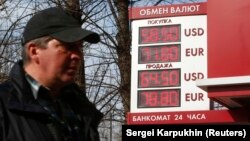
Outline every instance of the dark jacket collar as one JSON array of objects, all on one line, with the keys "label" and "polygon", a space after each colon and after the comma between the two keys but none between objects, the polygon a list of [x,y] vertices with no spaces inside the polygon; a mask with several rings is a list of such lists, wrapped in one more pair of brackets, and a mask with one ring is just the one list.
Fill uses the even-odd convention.
[{"label": "dark jacket collar", "polygon": [[23,68],[23,62],[21,61],[17,61],[19,62],[15,63],[10,72],[10,79],[11,83],[14,88],[14,89],[11,93],[8,103],[8,107],[13,110],[27,112],[35,113],[39,113],[48,114],[40,105],[38,105],[34,98],[34,97],[32,94],[31,88],[28,82],[25,77],[25,72]]}]

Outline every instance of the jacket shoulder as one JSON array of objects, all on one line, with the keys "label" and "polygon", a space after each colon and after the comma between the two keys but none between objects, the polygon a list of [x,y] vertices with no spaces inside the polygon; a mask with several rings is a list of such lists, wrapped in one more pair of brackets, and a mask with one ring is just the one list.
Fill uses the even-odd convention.
[{"label": "jacket shoulder", "polygon": [[[3,110],[5,109],[6,105],[7,102],[10,97],[11,85],[11,83],[7,81],[0,84],[0,121],[2,122],[3,120],[1,118],[3,118]],[[1,134],[0,137],[1,139]],[[1,124],[3,123],[0,123]]]},{"label": "jacket shoulder", "polygon": [[8,98],[10,95],[11,90],[12,92],[12,85],[10,81],[6,81],[0,84],[0,99],[2,100]]}]

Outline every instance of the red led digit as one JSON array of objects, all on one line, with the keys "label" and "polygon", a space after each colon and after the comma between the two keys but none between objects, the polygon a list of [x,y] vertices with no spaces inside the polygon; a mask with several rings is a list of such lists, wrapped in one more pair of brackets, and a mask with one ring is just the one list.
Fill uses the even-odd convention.
[{"label": "red led digit", "polygon": [[179,32],[180,32],[178,27],[177,26],[173,26],[169,28],[169,40],[173,42],[175,42],[179,41]]},{"label": "red led digit", "polygon": [[172,70],[172,72],[171,70],[169,74],[170,78],[169,80],[171,81],[169,82],[171,86],[175,86],[179,85],[179,70]]},{"label": "red led digit", "polygon": [[179,61],[180,56],[179,51],[179,50],[178,46],[172,46],[169,48],[169,52],[170,60],[174,62],[175,61]]},{"label": "red led digit", "polygon": [[168,91],[164,91],[160,93],[160,105],[162,106],[166,106],[170,105],[170,101],[169,103],[170,99],[169,92]]},{"label": "red led digit", "polygon": [[149,72],[140,72],[139,77],[139,86],[142,87],[148,87],[149,86],[148,73]]},{"label": "red led digit", "polygon": [[149,105],[150,101],[149,103],[150,99],[149,98],[148,92],[141,92],[140,95],[139,95],[141,100],[140,101],[140,105],[144,105],[145,106]]},{"label": "red led digit", "polygon": [[[169,96],[170,100],[171,104],[172,102],[172,105],[179,105],[179,92],[177,91],[170,91],[170,98]],[[178,93],[177,94],[177,92],[178,92]]]},{"label": "red led digit", "polygon": [[160,59],[159,50],[160,49],[156,47],[155,49],[153,46],[151,50],[152,54],[152,60],[158,62]]},{"label": "red led digit", "polygon": [[162,41],[167,42],[169,41],[169,30],[167,29],[170,29],[166,26],[164,27],[162,27],[161,31],[162,39],[161,37]]},{"label": "red led digit", "polygon": [[148,93],[149,97],[148,95],[149,101],[148,105],[149,104],[148,106],[157,106],[158,102],[157,98],[158,100],[158,96],[157,92],[152,92]]},{"label": "red led digit", "polygon": [[170,61],[169,58],[169,48],[165,47],[161,47],[161,62],[166,62]]},{"label": "red led digit", "polygon": [[141,43],[146,43],[150,42],[151,39],[149,35],[150,31],[149,33],[150,30],[147,28],[141,28],[140,33],[140,35],[141,39],[140,37]]},{"label": "red led digit", "polygon": [[149,33],[151,34],[148,35],[150,39],[149,43],[153,43],[158,42],[159,38],[158,33],[159,35],[159,29],[155,27],[151,28],[150,27],[150,32]]},{"label": "red led digit", "polygon": [[141,50],[141,59],[138,61],[145,62],[150,62],[151,58],[151,52],[150,47],[143,47]]},{"label": "red led digit", "polygon": [[162,71],[161,76],[161,82],[162,86],[169,86],[169,79],[172,79],[170,78],[169,77],[169,71]]},{"label": "red led digit", "polygon": [[170,72],[170,78],[171,76],[170,81],[170,85],[175,86],[179,85],[180,83],[180,74],[179,70],[173,70],[171,71]]},{"label": "red led digit", "polygon": [[150,85],[153,86],[158,86],[160,83],[159,78],[157,70],[156,72],[150,72],[149,75]]}]

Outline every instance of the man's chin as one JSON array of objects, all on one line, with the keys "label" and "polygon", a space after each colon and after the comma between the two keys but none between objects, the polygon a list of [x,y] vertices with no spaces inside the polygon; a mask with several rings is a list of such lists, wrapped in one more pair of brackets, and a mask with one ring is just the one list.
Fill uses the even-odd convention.
[{"label": "man's chin", "polygon": [[75,80],[75,76],[73,75],[68,75],[64,77],[63,76],[62,81],[63,83],[68,84],[73,83]]}]

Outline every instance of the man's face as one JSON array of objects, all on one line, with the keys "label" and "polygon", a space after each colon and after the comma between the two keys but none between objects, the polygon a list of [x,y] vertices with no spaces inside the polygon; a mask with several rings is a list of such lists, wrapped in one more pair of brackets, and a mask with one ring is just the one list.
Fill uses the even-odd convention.
[{"label": "man's face", "polygon": [[59,86],[61,86],[69,84],[73,82],[76,74],[79,68],[80,64],[82,60],[82,55],[81,50],[82,46],[82,42],[68,43],[64,43],[59,41],[55,39],[53,39],[48,42],[47,47],[47,48],[39,50],[39,65],[44,78],[47,82],[45,83],[50,83],[55,84]]}]

